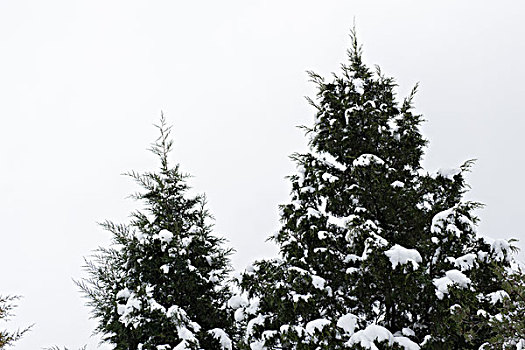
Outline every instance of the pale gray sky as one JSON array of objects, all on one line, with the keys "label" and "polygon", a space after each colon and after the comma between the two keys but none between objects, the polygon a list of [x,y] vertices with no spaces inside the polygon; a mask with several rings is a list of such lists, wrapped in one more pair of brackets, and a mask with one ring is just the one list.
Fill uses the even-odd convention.
[{"label": "pale gray sky", "polygon": [[481,212],[480,232],[496,238],[518,237],[525,240],[522,218],[525,211],[523,176],[525,69],[525,44],[524,3],[516,1],[306,1],[138,1],[76,0],[26,1],[0,1],[0,211],[3,224],[0,235],[0,293],[24,295],[11,326],[37,324],[14,348],[32,350],[53,345],[66,345],[74,349],[84,344],[96,345],[98,339],[89,337],[96,323],[88,320],[89,312],[71,278],[82,278],[82,259],[99,245],[107,245],[110,237],[95,224],[105,219],[124,221],[137,204],[125,197],[138,188],[120,173],[130,170],[154,170],[158,163],[146,149],[157,133],[151,125],[158,121],[161,109],[174,126],[176,150],[172,158],[195,177],[190,181],[198,192],[207,192],[217,229],[237,251],[233,260],[238,269],[254,259],[273,255],[276,249],[263,241],[279,227],[277,205],[288,200],[288,184],[284,177],[295,169],[287,155],[305,149],[306,141],[297,125],[313,123],[313,112],[302,97],[316,92],[304,71],[313,70],[324,75],[337,71],[349,44],[348,34],[355,16],[367,64],[379,64],[386,73],[395,77],[404,96],[418,80],[421,84],[415,107],[428,119],[422,130],[431,143],[425,159],[426,168],[454,167],[473,157],[479,159],[469,178],[472,189],[468,197],[488,204]]}]

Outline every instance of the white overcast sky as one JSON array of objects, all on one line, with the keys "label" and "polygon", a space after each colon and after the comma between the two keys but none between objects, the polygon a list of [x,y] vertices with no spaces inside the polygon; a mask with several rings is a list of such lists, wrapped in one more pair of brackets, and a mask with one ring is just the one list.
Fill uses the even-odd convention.
[{"label": "white overcast sky", "polygon": [[86,343],[95,349],[98,339],[90,336],[95,325],[72,279],[82,278],[82,259],[98,246],[108,244],[110,236],[95,224],[106,219],[125,221],[137,204],[125,197],[138,188],[121,174],[129,170],[155,170],[158,163],[146,149],[157,135],[152,125],[159,120],[161,109],[174,127],[175,149],[172,159],[195,176],[190,182],[197,191],[207,193],[218,233],[225,235],[237,252],[232,258],[237,269],[257,258],[274,256],[275,249],[264,240],[279,228],[277,204],[287,202],[289,186],[284,177],[295,170],[287,155],[305,149],[306,141],[297,125],[312,123],[314,112],[303,98],[316,94],[304,71],[313,70],[325,76],[339,68],[349,44],[348,34],[355,17],[367,64],[378,65],[398,81],[400,95],[405,95],[417,81],[421,84],[415,107],[427,118],[422,130],[431,143],[425,158],[425,168],[456,167],[469,158],[479,159],[468,178],[472,188],[467,197],[488,204],[479,212],[481,233],[497,238],[517,237],[525,241],[524,215],[525,81],[525,4],[521,1],[320,1],[300,0],[260,1],[139,1],[85,0],[16,1],[0,0],[0,218],[0,294],[23,295],[10,326],[36,325],[14,348],[28,350],[64,344],[73,350]]}]

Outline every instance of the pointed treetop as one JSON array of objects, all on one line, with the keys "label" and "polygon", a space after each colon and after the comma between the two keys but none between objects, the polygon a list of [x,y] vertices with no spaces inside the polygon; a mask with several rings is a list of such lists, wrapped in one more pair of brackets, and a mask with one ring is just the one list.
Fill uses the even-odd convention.
[{"label": "pointed treetop", "polygon": [[171,129],[172,127],[167,125],[163,112],[161,112],[160,125],[153,125],[160,131],[160,136],[156,140],[151,146],[149,150],[158,156],[161,160],[161,168],[163,172],[168,172],[168,155],[171,150],[173,146],[173,141],[170,137]]},{"label": "pointed treetop", "polygon": [[356,62],[362,63],[361,58],[362,60],[362,45],[360,45],[357,39],[357,31],[355,25],[355,21],[354,24],[351,30],[349,35],[351,40],[351,48],[347,50],[348,57],[349,57],[352,62]]}]

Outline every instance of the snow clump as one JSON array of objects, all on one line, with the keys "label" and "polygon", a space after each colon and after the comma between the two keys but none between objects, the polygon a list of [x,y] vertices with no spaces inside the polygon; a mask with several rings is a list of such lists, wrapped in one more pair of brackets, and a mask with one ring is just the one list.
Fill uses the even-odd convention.
[{"label": "snow clump", "polygon": [[170,231],[163,229],[157,234],[153,235],[154,240],[155,239],[159,239],[162,242],[169,243],[171,242],[174,236]]},{"label": "snow clump", "polygon": [[343,172],[345,171],[347,167],[343,164],[338,161],[332,154],[325,152],[318,154],[322,161],[330,165]]},{"label": "snow clump", "polygon": [[418,350],[420,349],[419,345],[412,341],[408,338],[403,336],[395,336],[387,329],[378,325],[373,324],[368,326],[363,330],[361,330],[353,334],[345,345],[350,346],[357,344],[364,348],[374,350],[378,350],[378,347],[373,343],[376,341],[378,342],[387,341],[391,347],[395,342],[406,350]]},{"label": "snow clump", "polygon": [[127,288],[125,288],[121,290],[116,294],[116,298],[119,299],[123,298],[124,299],[128,299],[130,297],[131,293],[129,289]]},{"label": "snow clump", "polygon": [[361,330],[353,334],[345,345],[351,347],[352,345],[359,344],[361,347],[373,350],[378,350],[377,346],[374,343],[374,341],[382,342],[383,341],[388,341],[389,346],[393,344],[393,337],[392,333],[385,328],[378,325],[373,324],[368,326],[363,330]]},{"label": "snow clump", "polygon": [[397,180],[393,182],[392,182],[391,186],[394,188],[403,188],[405,184],[402,182]]},{"label": "snow clump", "polygon": [[357,316],[354,315],[350,313],[349,313],[345,315],[344,315],[338,319],[337,323],[337,327],[342,328],[345,332],[345,333],[349,335],[353,335],[356,327],[357,325]]},{"label": "snow clump", "polygon": [[471,253],[462,256],[454,260],[454,265],[459,268],[463,271],[468,270],[474,267],[474,263],[478,255]]},{"label": "snow clump", "polygon": [[363,154],[356,158],[352,163],[354,167],[363,166],[368,166],[372,163],[383,165],[384,161],[380,158],[375,155],[371,154]]},{"label": "snow clump", "polygon": [[507,258],[507,261],[511,255],[512,251],[512,250],[511,246],[507,240],[501,239],[497,239],[492,242],[491,246],[493,253],[497,256],[495,257],[497,261],[501,261]]},{"label": "snow clump", "polygon": [[448,294],[449,290],[448,289],[449,286],[455,284],[462,288],[466,288],[471,281],[467,276],[457,269],[453,269],[446,272],[444,277],[440,278],[436,278],[433,282],[436,287],[436,295],[439,299],[443,299],[444,294]]},{"label": "snow clump", "polygon": [[215,328],[208,331],[214,338],[218,340],[221,346],[221,350],[232,350],[232,342],[231,340],[225,331],[219,328]]},{"label": "snow clump", "polygon": [[408,249],[396,244],[391,248],[384,252],[389,259],[392,264],[392,268],[395,269],[397,265],[406,265],[407,263],[411,263],[414,269],[417,269],[422,261],[422,257],[418,251],[414,249]]},{"label": "snow clump", "polygon": [[358,78],[357,78],[352,81],[355,90],[358,94],[363,95],[364,93],[364,82],[362,79]]},{"label": "snow clump", "polygon": [[507,292],[503,290],[499,290],[499,291],[494,292],[487,295],[490,299],[491,304],[494,305],[499,302],[501,302],[504,298],[509,297],[508,293]]},{"label": "snow clump", "polygon": [[311,335],[313,335],[317,330],[321,331],[324,327],[331,323],[329,320],[322,318],[308,322],[305,328],[307,333]]},{"label": "snow clump", "polygon": [[448,209],[440,212],[435,215],[432,219],[431,230],[432,233],[440,233],[441,229],[444,228],[444,223],[446,223],[449,218],[454,216],[455,210],[454,206],[453,208]]},{"label": "snow clump", "polygon": [[311,275],[312,283],[315,288],[323,290],[326,282],[326,281],[324,278],[314,275]]}]

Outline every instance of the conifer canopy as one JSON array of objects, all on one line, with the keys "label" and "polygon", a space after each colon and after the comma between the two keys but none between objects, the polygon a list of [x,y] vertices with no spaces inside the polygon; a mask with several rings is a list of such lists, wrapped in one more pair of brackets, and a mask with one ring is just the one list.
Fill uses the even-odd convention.
[{"label": "conifer canopy", "polygon": [[414,89],[408,97],[400,101],[396,97],[394,80],[383,75],[380,69],[370,70],[362,61],[361,49],[352,31],[352,43],[347,62],[341,66],[341,72],[328,80],[314,73],[309,75],[318,88],[317,98],[309,100],[316,110],[314,126],[305,128],[309,137],[309,152],[291,156],[297,167],[297,173],[289,177],[292,187],[290,202],[281,206],[282,229],[270,238],[279,246],[280,258],[255,262],[239,278],[240,292],[233,297],[234,315],[241,331],[240,347],[244,349],[407,349],[477,349],[495,334],[489,320],[497,315],[502,302],[503,278],[496,270],[511,267],[513,248],[509,241],[484,238],[477,231],[477,219],[473,211],[481,204],[465,200],[463,196],[468,187],[464,176],[473,162],[468,161],[456,169],[442,169],[432,173],[425,171],[421,164],[426,142],[419,129],[424,118],[413,110]]},{"label": "conifer canopy", "polygon": [[170,166],[168,158],[172,145],[170,130],[162,116],[159,127],[160,137],[152,146],[151,151],[160,158],[160,171],[140,174],[134,172],[128,173],[143,189],[132,196],[144,204],[144,208],[132,213],[130,224],[117,224],[110,221],[103,222],[102,226],[112,234],[114,246],[100,249],[86,265],[89,277],[79,283],[93,310],[93,315],[99,322],[97,331],[104,336],[104,340],[119,350],[217,349],[232,350],[232,317],[225,306],[230,294],[226,279],[230,270],[229,257],[231,250],[223,246],[224,240],[212,234],[211,214],[206,210],[206,197],[188,195],[187,175],[181,173],[178,165]]}]

